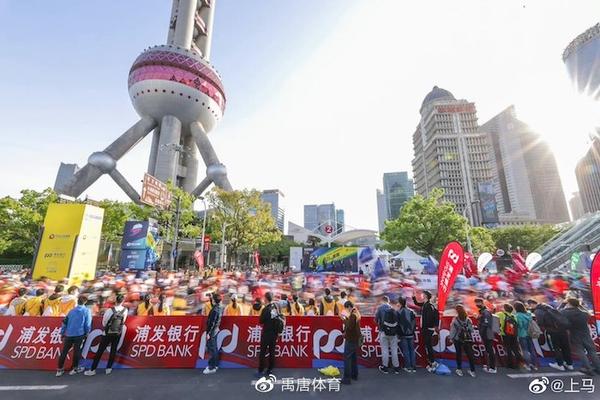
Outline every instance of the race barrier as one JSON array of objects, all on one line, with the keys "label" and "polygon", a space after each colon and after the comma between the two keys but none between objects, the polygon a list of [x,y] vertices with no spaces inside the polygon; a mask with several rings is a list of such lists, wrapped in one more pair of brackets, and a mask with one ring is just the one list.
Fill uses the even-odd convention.
[{"label": "race barrier", "polygon": [[[210,356],[206,350],[205,316],[133,317],[127,319],[125,328],[118,345],[118,351],[114,368],[204,368]],[[62,317],[0,317],[0,368],[19,369],[54,370],[62,347],[62,339],[60,332]],[[278,339],[276,353],[276,366],[283,368],[318,368],[330,365],[341,366],[343,357],[342,323],[338,317],[287,317],[285,331]],[[221,351],[221,368],[257,368],[260,345],[261,328],[257,317],[223,317],[217,343]],[[378,342],[378,330],[372,317],[362,317],[361,328],[364,340],[359,356],[359,365],[363,367],[377,367],[380,363],[381,349]],[[450,366],[454,364],[454,346],[448,342],[451,317],[443,317],[440,332],[434,338],[436,356]],[[101,318],[95,317],[93,321],[93,330],[88,336],[83,348],[84,365],[89,366],[98,348],[101,334]],[[543,334],[539,340],[534,341],[538,356],[546,364],[545,358],[551,355],[549,346]],[[484,347],[476,331],[473,349],[477,362],[481,364]],[[420,332],[417,332],[417,360],[419,365],[424,366],[424,353]],[[500,338],[496,338],[495,349],[502,365],[505,353]],[[600,342],[593,323],[590,319],[590,328],[598,350],[600,350]],[[108,355],[107,350],[99,366],[103,367]],[[71,365],[70,358],[65,365],[68,369]]]}]

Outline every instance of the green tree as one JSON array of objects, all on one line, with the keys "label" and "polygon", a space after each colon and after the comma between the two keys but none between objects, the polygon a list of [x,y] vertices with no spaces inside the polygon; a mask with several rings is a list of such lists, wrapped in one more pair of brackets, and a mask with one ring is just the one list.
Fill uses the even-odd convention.
[{"label": "green tree", "polygon": [[259,247],[259,251],[262,259],[268,262],[281,262],[289,258],[289,248],[297,246],[301,247],[302,245],[292,240],[283,238],[283,239],[265,244]]},{"label": "green tree", "polygon": [[41,192],[26,189],[21,191],[21,196],[18,200],[7,196],[0,200],[0,254],[12,256],[28,257],[33,255],[38,238],[40,229],[43,224],[48,205],[58,200],[58,196],[52,189],[48,188]]},{"label": "green tree", "polygon": [[104,209],[104,213],[102,229],[102,236],[109,241],[116,241],[120,239],[122,235],[124,227],[126,221],[132,219],[132,214],[130,204],[128,203],[111,200],[103,200],[99,202],[99,206]]},{"label": "green tree", "polygon": [[496,248],[491,231],[484,227],[472,227],[469,232],[474,256],[480,254],[484,252],[493,252]]},{"label": "green tree", "polygon": [[[277,228],[268,204],[263,202],[258,191],[254,190],[244,190],[227,192],[215,187],[207,196],[212,211],[211,215],[212,229],[220,233],[224,226],[227,247],[229,254],[233,254],[234,258],[237,259],[238,253],[243,250],[248,251],[254,250],[270,242],[278,241],[281,237],[281,233]],[[229,263],[232,260],[230,256]]]},{"label": "green tree", "polygon": [[518,226],[510,226],[493,229],[492,234],[496,247],[506,250],[511,246],[514,250],[518,247],[528,251],[532,251],[538,248],[560,232],[560,229],[552,225],[522,225]]},{"label": "green tree", "polygon": [[387,222],[384,231],[381,236],[385,243],[384,247],[390,250],[401,250],[407,246],[420,253],[438,256],[449,241],[458,240],[464,243],[466,235],[466,220],[455,211],[455,205],[442,200],[444,192],[440,189],[434,189],[427,198],[417,195],[404,204],[398,218]]}]

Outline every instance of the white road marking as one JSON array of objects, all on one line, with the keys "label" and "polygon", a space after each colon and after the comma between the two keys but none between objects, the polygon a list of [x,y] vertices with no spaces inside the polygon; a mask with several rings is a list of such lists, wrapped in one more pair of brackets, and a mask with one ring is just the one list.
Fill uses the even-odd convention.
[{"label": "white road marking", "polygon": [[584,374],[580,372],[551,372],[547,373],[540,372],[536,373],[514,374],[507,374],[508,377],[513,378],[526,378],[547,377],[560,377],[579,376],[583,376]]},{"label": "white road marking", "polygon": [[68,387],[68,385],[23,385],[21,386],[0,386],[0,391],[23,391],[44,390],[60,390],[64,389]]}]

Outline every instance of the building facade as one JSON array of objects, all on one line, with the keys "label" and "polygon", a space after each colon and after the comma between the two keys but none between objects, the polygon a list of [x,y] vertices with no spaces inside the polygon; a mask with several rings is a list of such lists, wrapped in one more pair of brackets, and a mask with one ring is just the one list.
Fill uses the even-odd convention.
[{"label": "building facade", "polygon": [[584,213],[590,213],[600,211],[600,139],[596,138],[593,142],[591,147],[583,158],[577,164],[575,171],[580,195]]},{"label": "building facade", "polygon": [[377,189],[378,219],[378,223],[379,231],[382,232],[385,227],[385,221],[398,218],[401,209],[406,202],[414,196],[413,180],[408,179],[408,173],[404,171],[400,172],[383,173],[383,191]]},{"label": "building facade", "polygon": [[[338,226],[338,216],[342,218],[341,224],[344,224],[344,210],[336,210],[335,204],[331,203],[332,204],[310,205],[304,205],[304,228],[316,233],[324,235],[331,234],[336,234],[341,228],[343,232],[343,227]],[[326,230],[329,225],[333,231],[327,234]]]},{"label": "building facade", "polygon": [[378,229],[380,233],[384,231],[385,227],[385,221],[388,220],[384,194],[382,190],[378,189],[376,191],[377,206],[378,218]]},{"label": "building facade", "polygon": [[343,209],[336,209],[336,234],[339,234],[345,231],[345,213]]},{"label": "building facade", "polygon": [[575,221],[581,218],[585,213],[583,207],[583,206],[579,192],[574,192],[572,195],[571,199],[569,201],[569,207],[571,212],[572,220]]},{"label": "building facade", "polygon": [[284,201],[285,197],[283,193],[277,189],[272,190],[264,190],[261,194],[261,199],[270,205],[271,211],[272,216],[276,223],[278,229],[283,233],[285,224],[285,214]]},{"label": "building facade", "polygon": [[515,109],[512,105],[482,125],[480,130],[487,135],[491,150],[493,180],[500,224],[528,223],[558,223],[568,221],[569,217],[567,206],[555,158],[548,145],[528,125],[517,118]]},{"label": "building facade", "polygon": [[463,214],[475,225],[479,225],[478,189],[480,183],[492,182],[492,171],[490,155],[490,148],[486,135],[479,130],[475,104],[466,100],[458,100],[448,91],[435,86],[425,98],[420,109],[421,118],[413,137],[414,157],[412,161],[414,185],[417,193],[426,196],[436,187],[444,190],[444,200],[454,203],[458,212]]}]

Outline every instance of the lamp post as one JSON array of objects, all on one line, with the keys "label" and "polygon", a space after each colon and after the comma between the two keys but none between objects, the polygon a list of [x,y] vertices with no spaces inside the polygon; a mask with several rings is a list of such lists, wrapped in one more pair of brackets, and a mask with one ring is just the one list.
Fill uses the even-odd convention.
[{"label": "lamp post", "polygon": [[222,232],[221,249],[220,253],[221,263],[221,268],[223,268],[226,260],[225,253],[226,248],[225,243],[225,235],[226,227],[231,224],[229,224],[225,222],[223,222]]},{"label": "lamp post", "polygon": [[197,199],[199,199],[203,202],[204,206],[203,226],[202,230],[201,241],[201,252],[203,259],[204,257],[205,243],[205,235],[207,218],[208,210],[205,198],[201,196]]},{"label": "lamp post", "polygon": [[[473,204],[477,204],[481,201],[479,200],[474,200],[476,201],[471,201],[467,209],[467,207],[466,206],[462,213],[463,218],[467,219],[466,216],[466,212],[468,208],[469,210],[469,214],[471,222],[472,223],[474,222],[473,213]],[[467,248],[469,253],[472,254],[472,247],[470,235],[470,224],[468,220],[467,221],[467,227],[466,231],[467,241]]]},{"label": "lamp post", "polygon": [[175,220],[173,237],[172,242],[172,254],[170,262],[170,270],[174,270],[176,265],[177,251],[178,233],[178,229],[179,230],[181,199],[179,195],[177,198]]}]

